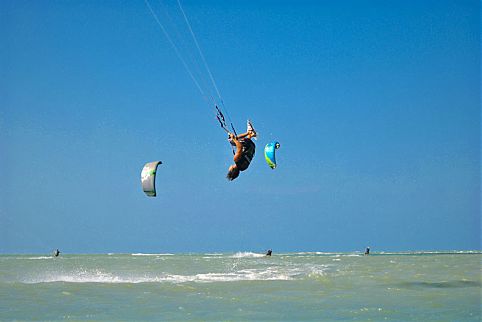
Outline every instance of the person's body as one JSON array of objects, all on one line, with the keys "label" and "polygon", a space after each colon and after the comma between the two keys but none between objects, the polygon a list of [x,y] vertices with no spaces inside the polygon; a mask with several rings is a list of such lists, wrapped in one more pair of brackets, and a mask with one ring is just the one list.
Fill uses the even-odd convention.
[{"label": "person's body", "polygon": [[370,247],[366,247],[366,249],[364,255],[369,255],[370,251]]},{"label": "person's body", "polygon": [[256,147],[254,143],[251,139],[256,137],[256,133],[251,124],[248,120],[248,127],[247,132],[236,136],[235,134],[229,133],[229,137],[228,139],[231,144],[236,147],[236,151],[233,158],[234,164],[229,167],[227,176],[226,176],[229,181],[236,179],[241,171],[245,171],[249,166],[254,156]]},{"label": "person's body", "polygon": [[269,249],[266,254],[266,256],[271,256],[272,255],[272,251],[273,250]]},{"label": "person's body", "polygon": [[56,249],[54,252],[54,256],[57,257],[61,254],[60,253],[59,249]]}]

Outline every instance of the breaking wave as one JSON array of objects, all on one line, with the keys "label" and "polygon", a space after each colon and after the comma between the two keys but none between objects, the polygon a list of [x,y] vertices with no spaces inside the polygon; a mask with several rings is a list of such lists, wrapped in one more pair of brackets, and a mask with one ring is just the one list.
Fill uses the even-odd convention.
[{"label": "breaking wave", "polygon": [[132,253],[131,256],[172,256],[175,254],[167,253]]},{"label": "breaking wave", "polygon": [[248,269],[235,272],[217,273],[202,273],[191,275],[183,275],[163,273],[155,276],[124,276],[113,273],[106,272],[98,270],[94,271],[87,271],[67,273],[51,274],[28,279],[20,282],[28,284],[49,283],[59,282],[74,283],[131,283],[135,284],[140,283],[160,283],[164,282],[175,283],[198,282],[224,282],[247,281],[276,281],[291,280],[295,278],[295,272],[289,272],[278,271],[271,269],[264,270]]},{"label": "breaking wave", "polygon": [[254,258],[265,257],[265,254],[262,254],[250,252],[238,252],[231,256],[231,258]]}]

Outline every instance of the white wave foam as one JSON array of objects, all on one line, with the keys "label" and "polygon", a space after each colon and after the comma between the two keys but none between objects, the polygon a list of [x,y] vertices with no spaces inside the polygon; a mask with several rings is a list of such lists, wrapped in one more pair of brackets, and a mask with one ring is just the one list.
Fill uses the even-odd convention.
[{"label": "white wave foam", "polygon": [[39,256],[37,257],[29,257],[26,259],[36,259],[34,260],[41,259],[51,259],[54,257],[50,256]]},{"label": "white wave foam", "polygon": [[336,253],[328,252],[298,252],[290,254],[291,255],[332,255]]},{"label": "white wave foam", "polygon": [[134,253],[130,255],[133,256],[172,256],[175,254],[167,253],[157,253],[159,254],[151,253]]},{"label": "white wave foam", "polygon": [[254,258],[265,257],[265,254],[254,253],[250,252],[238,252],[231,256],[231,258]]},{"label": "white wave foam", "polygon": [[114,274],[97,271],[83,274],[63,274],[40,277],[22,281],[23,283],[31,284],[61,282],[74,283],[130,283],[134,284],[141,283],[157,283],[168,282],[175,283],[198,282],[221,282],[275,280],[290,280],[294,278],[282,273],[273,274],[269,272],[264,272],[224,273],[206,273],[191,275],[164,274],[157,276],[119,276]]},{"label": "white wave foam", "polygon": [[161,283],[165,282],[172,283],[201,282],[199,283],[218,282],[255,281],[276,281],[291,280],[309,277],[313,275],[324,275],[325,266],[287,267],[282,268],[275,266],[270,267],[245,269],[234,271],[201,273],[186,275],[163,273],[152,275],[152,273],[128,275],[121,273],[108,272],[101,270],[76,270],[68,272],[57,273],[53,272],[20,281],[24,283],[31,284],[60,282],[73,283]]},{"label": "white wave foam", "polygon": [[[319,277],[324,276],[326,275],[326,271],[328,267],[328,265],[315,265],[317,266],[312,266],[308,268],[309,273],[308,274],[309,277]],[[336,260],[338,259],[333,259]]]}]

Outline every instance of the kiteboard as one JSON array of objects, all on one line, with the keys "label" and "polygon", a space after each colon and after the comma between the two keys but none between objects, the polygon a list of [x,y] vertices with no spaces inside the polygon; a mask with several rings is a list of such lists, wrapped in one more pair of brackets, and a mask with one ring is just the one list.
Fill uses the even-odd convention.
[{"label": "kiteboard", "polygon": [[250,132],[255,134],[251,137],[256,140],[257,140],[257,133],[253,126],[251,121],[248,118],[247,123],[247,132],[250,133]]}]

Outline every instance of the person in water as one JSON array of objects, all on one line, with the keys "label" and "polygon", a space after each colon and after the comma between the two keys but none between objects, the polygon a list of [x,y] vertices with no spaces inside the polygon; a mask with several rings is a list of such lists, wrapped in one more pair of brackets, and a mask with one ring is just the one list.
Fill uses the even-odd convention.
[{"label": "person in water", "polygon": [[272,251],[273,250],[269,249],[266,254],[266,256],[271,256],[272,255]]},{"label": "person in water", "polygon": [[366,247],[366,249],[364,255],[369,255],[370,251],[370,247]]},{"label": "person in water", "polygon": [[57,257],[61,254],[60,253],[59,249],[56,249],[54,252],[54,256]]},{"label": "person in water", "polygon": [[229,167],[228,172],[226,177],[230,181],[236,179],[241,171],[245,171],[249,166],[251,161],[254,156],[256,147],[254,143],[251,139],[256,137],[257,135],[250,121],[248,120],[247,132],[236,136],[232,133],[229,133],[228,139],[231,144],[236,147],[236,152],[233,158],[234,164]]}]

